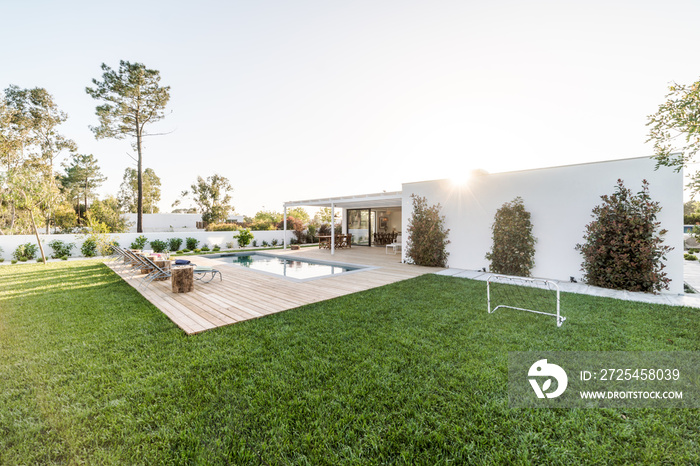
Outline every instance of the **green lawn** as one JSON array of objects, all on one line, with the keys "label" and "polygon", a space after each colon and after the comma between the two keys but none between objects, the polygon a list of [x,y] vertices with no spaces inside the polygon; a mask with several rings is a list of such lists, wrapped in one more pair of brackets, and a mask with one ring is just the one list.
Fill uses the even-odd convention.
[{"label": "green lawn", "polygon": [[188,337],[105,265],[92,261],[0,266],[0,464],[530,464],[700,464],[700,410],[509,409],[507,399],[507,352],[535,350],[590,351],[609,350],[700,351],[700,311],[574,295],[563,296],[565,324],[557,329],[553,318],[503,309],[489,316],[485,309],[485,283],[429,275]]}]

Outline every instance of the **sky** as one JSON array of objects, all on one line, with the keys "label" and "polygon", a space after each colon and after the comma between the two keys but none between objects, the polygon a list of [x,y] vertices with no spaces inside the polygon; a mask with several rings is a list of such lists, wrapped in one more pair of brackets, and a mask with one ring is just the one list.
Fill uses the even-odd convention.
[{"label": "sky", "polygon": [[261,209],[281,211],[285,201],[401,190],[401,183],[458,177],[475,169],[498,172],[653,155],[645,123],[663,101],[671,82],[690,84],[700,78],[698,59],[700,2],[675,0],[537,1],[308,1],[76,1],[0,0],[1,21],[0,40],[0,87],[46,88],[69,118],[61,132],[78,143],[79,152],[96,156],[107,180],[99,190],[100,196],[118,193],[125,168],[135,166],[130,140],[96,140],[89,127],[97,125],[96,102],[84,90],[100,77],[102,62],[117,70],[120,60],[138,62],[160,71],[161,83],[172,88],[166,117],[148,131],[167,134],[144,140],[144,167],[153,168],[162,181],[161,211],[165,212],[199,176],[223,175],[232,182],[235,213],[252,216]]}]

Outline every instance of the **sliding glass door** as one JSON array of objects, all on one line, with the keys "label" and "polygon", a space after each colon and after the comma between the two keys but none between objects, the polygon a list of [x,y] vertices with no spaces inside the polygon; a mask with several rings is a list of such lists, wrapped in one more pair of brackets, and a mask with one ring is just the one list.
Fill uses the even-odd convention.
[{"label": "sliding glass door", "polygon": [[374,216],[374,212],[370,215],[370,209],[353,209],[348,211],[347,217],[348,227],[348,233],[352,235],[352,244],[369,246],[371,237],[371,223],[370,218]]}]

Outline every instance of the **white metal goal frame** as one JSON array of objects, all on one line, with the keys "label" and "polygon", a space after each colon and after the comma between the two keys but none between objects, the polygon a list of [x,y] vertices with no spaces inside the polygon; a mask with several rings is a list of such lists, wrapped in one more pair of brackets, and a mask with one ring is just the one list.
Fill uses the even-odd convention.
[{"label": "white metal goal frame", "polygon": [[[488,313],[490,314],[501,308],[507,308],[556,317],[557,327],[560,327],[567,318],[560,315],[560,290],[558,285],[554,282],[550,280],[497,274],[493,274],[487,280],[487,299]],[[513,286],[524,286],[528,288],[532,288],[556,292],[556,313],[546,312],[538,310],[514,306],[507,304],[500,304],[491,309],[491,282],[496,282],[501,284]]]}]

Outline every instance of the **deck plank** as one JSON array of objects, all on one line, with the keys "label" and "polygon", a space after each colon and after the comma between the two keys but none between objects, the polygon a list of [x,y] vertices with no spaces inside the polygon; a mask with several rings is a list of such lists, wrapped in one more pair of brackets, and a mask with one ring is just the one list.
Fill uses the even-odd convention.
[{"label": "deck plank", "polygon": [[399,255],[385,254],[385,248],[356,247],[337,251],[333,256],[326,249],[306,248],[295,251],[274,250],[274,254],[373,267],[366,270],[300,282],[259,272],[209,257],[195,256],[191,260],[201,266],[213,266],[222,272],[222,281],[217,278],[207,283],[196,281],[194,291],[187,293],[172,293],[170,281],[153,282],[147,287],[139,287],[143,275],[131,274],[129,270],[121,270],[118,263],[106,263],[109,267],[129,283],[187,334],[194,334],[215,328],[284,311],[308,304],[362,291],[425,274],[438,272],[444,269],[401,264]]}]

